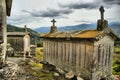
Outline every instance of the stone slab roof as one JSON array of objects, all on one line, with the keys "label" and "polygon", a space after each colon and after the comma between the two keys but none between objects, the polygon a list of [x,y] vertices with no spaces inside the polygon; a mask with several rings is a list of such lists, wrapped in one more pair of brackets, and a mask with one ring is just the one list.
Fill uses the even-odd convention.
[{"label": "stone slab roof", "polygon": [[15,35],[23,36],[27,33],[23,32],[7,32],[7,35],[12,35],[10,36],[14,35],[17,36]]},{"label": "stone slab roof", "polygon": [[112,38],[114,35],[114,38],[119,39],[114,33],[112,30],[107,28],[107,29],[102,31],[94,30],[83,30],[77,31],[63,32],[58,32],[52,33],[48,33],[41,35],[41,38],[74,38],[87,39],[94,39],[102,37],[100,36],[105,36],[105,34],[109,34]]}]

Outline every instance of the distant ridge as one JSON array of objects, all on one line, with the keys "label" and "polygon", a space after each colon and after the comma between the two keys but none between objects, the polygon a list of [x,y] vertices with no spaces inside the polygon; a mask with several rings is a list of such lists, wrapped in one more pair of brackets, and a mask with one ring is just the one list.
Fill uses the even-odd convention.
[{"label": "distant ridge", "polygon": [[[58,30],[59,31],[67,31],[76,30],[80,30],[91,29],[95,29],[96,24],[79,24],[81,25],[68,26],[59,27]],[[42,33],[46,33],[50,31],[50,27],[41,27],[34,30],[37,32]]]},{"label": "distant ridge", "polygon": [[[12,25],[8,24],[7,27],[7,32],[25,32],[24,28],[22,28]],[[29,28],[27,28],[29,33],[30,33],[31,36],[36,36],[37,37],[38,36],[38,32],[35,31]]]},{"label": "distant ridge", "polygon": [[[70,26],[59,27],[58,30],[59,31],[66,31],[79,30],[83,30],[92,29],[96,29],[97,24],[93,23],[91,24],[82,24]],[[120,35],[120,23],[118,22],[113,22],[109,24],[109,28],[111,28],[119,37]],[[41,27],[34,30],[38,32],[41,33],[46,33],[50,31],[50,27]]]}]

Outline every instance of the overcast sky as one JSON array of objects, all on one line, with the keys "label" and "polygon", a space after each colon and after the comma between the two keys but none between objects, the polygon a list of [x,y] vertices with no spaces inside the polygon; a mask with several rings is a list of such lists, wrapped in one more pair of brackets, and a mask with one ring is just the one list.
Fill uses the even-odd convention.
[{"label": "overcast sky", "polygon": [[24,27],[24,25],[26,25],[30,28],[34,29],[40,27],[48,27],[52,25],[50,21],[51,21],[51,19],[55,18],[57,22],[56,25],[56,26],[60,27],[61,26],[65,26],[76,25],[84,23],[96,23],[99,18],[100,20],[100,15],[99,8],[102,4],[103,5],[105,9],[105,19],[106,19],[110,22],[120,22],[120,4],[120,0],[13,0],[12,10],[11,12],[11,16],[7,18],[8,24],[16,25],[17,26]]}]

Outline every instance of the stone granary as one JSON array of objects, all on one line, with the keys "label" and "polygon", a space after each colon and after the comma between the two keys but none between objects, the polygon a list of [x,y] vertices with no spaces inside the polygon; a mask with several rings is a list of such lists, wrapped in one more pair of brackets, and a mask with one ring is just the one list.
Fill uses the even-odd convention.
[{"label": "stone granary", "polygon": [[[111,80],[112,72],[112,57],[114,46],[114,41],[119,38],[114,34],[112,30],[108,28],[108,25],[106,19],[105,21],[103,16],[104,12],[104,8],[102,6],[100,9],[101,14],[101,18],[97,23],[97,29],[95,30],[88,30],[64,32],[57,32],[55,25],[52,26],[53,32],[47,33],[41,36],[42,39],[43,37],[44,54],[43,63],[47,63],[46,62],[51,65],[54,65],[57,69],[59,68],[64,71],[67,73],[65,74],[71,73],[84,79],[85,80],[103,80],[108,79],[106,80]],[[54,25],[55,21],[52,21]]]},{"label": "stone granary", "polygon": [[25,32],[8,32],[7,34],[7,38],[8,42],[11,46],[13,48],[14,54],[23,53],[24,53],[24,57],[26,54],[30,56],[30,50],[31,52],[30,47],[30,36],[28,32],[27,31],[26,24],[25,26]]},{"label": "stone granary", "polygon": [[7,38],[6,29],[7,25],[6,18],[8,16],[10,16],[11,8],[12,4],[12,0],[0,0],[0,66],[0,68],[2,64],[1,63],[2,62],[4,62],[6,57],[6,52]]}]

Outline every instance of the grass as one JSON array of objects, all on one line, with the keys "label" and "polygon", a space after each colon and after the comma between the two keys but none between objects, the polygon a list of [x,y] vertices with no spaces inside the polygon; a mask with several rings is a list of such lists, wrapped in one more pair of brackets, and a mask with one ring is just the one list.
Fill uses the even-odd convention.
[{"label": "grass", "polygon": [[[26,71],[27,71],[31,74],[37,77],[37,80],[53,80],[53,72],[46,73],[44,72],[43,71],[42,65],[43,66],[39,61],[39,60],[43,59],[43,48],[42,47],[38,47],[37,49],[36,47],[36,53],[34,58],[36,58],[34,59],[38,61],[31,60],[33,61],[30,61],[29,66],[30,67],[27,67]],[[31,80],[33,79],[29,79],[27,80]]]},{"label": "grass", "polygon": [[115,46],[114,51],[116,53],[120,52],[120,46]]},{"label": "grass", "polygon": [[120,54],[116,53],[114,53],[113,58],[113,67],[112,65],[113,70],[113,74],[116,75],[120,75]]},{"label": "grass", "polygon": [[36,50],[35,58],[40,59],[44,58],[43,57],[43,47],[37,47]]}]

